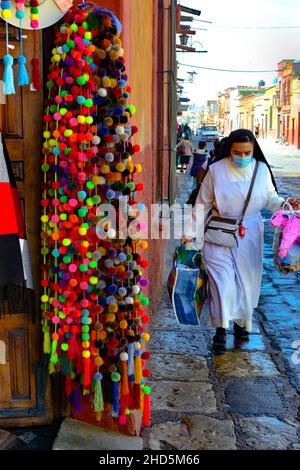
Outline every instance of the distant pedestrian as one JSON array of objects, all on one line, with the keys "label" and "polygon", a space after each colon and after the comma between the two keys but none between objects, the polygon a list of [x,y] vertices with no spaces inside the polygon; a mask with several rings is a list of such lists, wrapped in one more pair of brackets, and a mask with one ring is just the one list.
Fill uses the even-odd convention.
[{"label": "distant pedestrian", "polygon": [[197,178],[199,173],[200,173],[202,166],[207,159],[208,155],[208,152],[206,148],[206,144],[205,140],[201,139],[200,139],[198,143],[198,150],[194,151],[189,163],[189,167],[188,171],[189,175],[193,177],[193,184],[192,189],[196,188],[197,186]]},{"label": "distant pedestrian", "polygon": [[259,125],[256,125],[255,130],[255,137],[256,139],[259,138]]},{"label": "distant pedestrian", "polygon": [[176,147],[176,151],[178,151],[180,158],[180,165],[181,167],[180,172],[183,173],[186,169],[193,154],[194,149],[192,144],[189,139],[185,134],[183,134],[182,139],[177,145]]},{"label": "distant pedestrian", "polygon": [[214,146],[212,150],[211,149],[209,153],[212,160],[212,161],[214,160],[216,156],[216,152],[219,146],[220,146],[220,142],[219,138],[216,138],[214,141]]}]

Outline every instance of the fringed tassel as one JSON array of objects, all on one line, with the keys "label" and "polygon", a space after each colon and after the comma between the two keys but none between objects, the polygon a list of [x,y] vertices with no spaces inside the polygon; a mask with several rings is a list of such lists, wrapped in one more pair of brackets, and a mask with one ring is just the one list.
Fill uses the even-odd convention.
[{"label": "fringed tassel", "polygon": [[149,386],[144,386],[143,389],[143,409],[142,424],[145,426],[150,426],[150,396],[151,390]]},{"label": "fringed tassel", "polygon": [[120,410],[119,393],[119,383],[121,379],[121,377],[119,373],[117,372],[112,372],[111,376],[112,384],[112,404],[113,410],[115,414],[118,414]]},{"label": "fringed tassel", "polygon": [[94,389],[94,400],[93,404],[94,406],[94,410],[96,414],[96,419],[101,422],[101,416],[104,409],[104,404],[102,388],[101,379],[102,381],[102,373],[98,372],[94,374],[94,382],[95,380]]},{"label": "fringed tassel", "polygon": [[65,391],[67,396],[70,396],[72,392],[72,384],[71,375],[69,374],[67,374],[65,378]]},{"label": "fringed tassel", "polygon": [[87,389],[89,388],[91,384],[90,365],[90,358],[84,357],[83,360],[83,387]]},{"label": "fringed tassel", "polygon": [[26,68],[26,58],[24,55],[20,55],[17,59],[18,65],[19,63],[18,76],[18,85],[21,86],[28,85],[29,83],[29,77]]},{"label": "fringed tassel", "polygon": [[[122,369],[121,374],[121,380],[120,401],[120,405],[122,409],[127,407],[130,406],[131,400],[131,395],[129,390],[128,377],[128,370],[127,363],[128,355],[125,353],[121,353],[121,365]],[[127,359],[125,360],[122,359],[122,354],[126,354],[125,358]]]},{"label": "fringed tassel", "polygon": [[71,334],[70,341],[69,339],[68,345],[69,347],[67,353],[68,360],[72,361],[76,359],[79,355],[80,358],[80,353],[78,344],[76,334]]},{"label": "fringed tassel", "polygon": [[121,426],[123,426],[127,424],[127,418],[125,412],[125,410],[122,410],[118,418],[118,424]]},{"label": "fringed tassel", "polygon": [[7,95],[15,94],[14,80],[13,71],[12,64],[13,66],[13,58],[10,54],[6,54],[3,58],[4,66],[4,74],[3,78],[4,86],[4,94]]},{"label": "fringed tassel", "polygon": [[44,354],[51,354],[51,346],[50,331],[50,326],[45,324],[43,327],[44,338],[43,339],[43,348]]},{"label": "fringed tassel", "polygon": [[141,408],[141,389],[139,384],[134,383],[133,386],[133,401],[132,408],[138,410]]},{"label": "fringed tassel", "polygon": [[66,352],[63,351],[61,355],[61,364],[62,366],[61,373],[66,376],[69,374],[70,374],[70,370],[69,361],[68,363]]},{"label": "fringed tassel", "polygon": [[136,352],[136,355],[134,361],[134,380],[135,384],[139,384],[141,383],[143,379],[142,370],[142,362],[140,352],[138,349]]},{"label": "fringed tassel", "polygon": [[132,376],[134,376],[134,351],[135,351],[134,347],[134,343],[129,343],[128,350],[128,374],[129,382],[132,382]]},{"label": "fringed tassel", "polygon": [[80,390],[74,388],[71,394],[70,399],[74,413],[80,413],[82,409],[81,403],[81,399]]},{"label": "fringed tassel", "polygon": [[54,365],[58,363],[57,346],[57,340],[53,340],[52,342],[51,351],[50,360],[50,364],[52,364]]},{"label": "fringed tassel", "polygon": [[3,91],[5,95],[15,94],[14,80],[13,69],[13,57],[9,54],[8,33],[8,24],[6,20],[5,24],[6,28],[6,47],[7,53],[5,54],[3,58],[4,68],[3,83],[4,81]]},{"label": "fringed tassel", "polygon": [[18,76],[18,85],[21,86],[28,85],[29,83],[29,77],[26,68],[26,58],[23,54],[23,48],[22,27],[22,21],[20,18],[20,54],[18,58],[17,59],[18,65],[19,63]]},{"label": "fringed tassel", "polygon": [[41,87],[40,78],[40,72],[39,61],[37,58],[33,58],[31,61],[32,71],[32,82],[35,89],[35,90],[39,91]]}]

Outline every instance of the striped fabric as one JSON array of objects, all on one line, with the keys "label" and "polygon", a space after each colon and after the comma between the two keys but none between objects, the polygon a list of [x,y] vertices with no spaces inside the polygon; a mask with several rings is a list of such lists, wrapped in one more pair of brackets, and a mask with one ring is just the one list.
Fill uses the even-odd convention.
[{"label": "striped fabric", "polygon": [[28,313],[34,315],[34,296],[32,276],[29,258],[28,248],[19,196],[8,153],[2,134],[0,132],[0,318],[4,318],[5,314],[21,314]]}]

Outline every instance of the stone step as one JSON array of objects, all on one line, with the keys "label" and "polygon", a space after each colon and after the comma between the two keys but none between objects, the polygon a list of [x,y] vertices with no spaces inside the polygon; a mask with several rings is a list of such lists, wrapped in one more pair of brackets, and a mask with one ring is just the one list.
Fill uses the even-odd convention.
[{"label": "stone step", "polygon": [[56,438],[53,444],[52,450],[142,450],[143,446],[143,442],[142,438],[129,436],[114,432],[77,420],[69,418],[66,418],[63,422]]}]

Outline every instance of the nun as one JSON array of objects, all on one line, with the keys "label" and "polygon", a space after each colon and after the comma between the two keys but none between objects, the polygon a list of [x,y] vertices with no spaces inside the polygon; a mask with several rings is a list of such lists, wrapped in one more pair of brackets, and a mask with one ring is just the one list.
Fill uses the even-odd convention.
[{"label": "nun", "polygon": [[[252,328],[252,318],[254,309],[258,306],[262,278],[263,262],[264,224],[260,211],[264,208],[272,212],[280,210],[283,206],[286,200],[278,195],[276,184],[270,167],[252,132],[245,129],[240,129],[232,132],[223,142],[217,157],[209,167],[200,187],[196,203],[204,206],[204,224],[207,220],[209,215],[214,211],[220,216],[238,220],[241,216],[256,164],[258,160],[257,172],[252,192],[243,222],[244,231],[237,244],[233,248],[206,242],[202,233],[200,239],[209,280],[209,292],[210,324],[216,328],[216,332],[213,338],[213,352],[223,354],[226,350],[226,331],[229,327],[229,322],[233,321],[234,336],[236,340],[247,340]],[[182,239],[182,243],[189,243],[195,236],[191,223]],[[298,209],[298,202],[294,197],[288,200],[294,209]],[[193,225],[197,213],[193,211]]]}]

